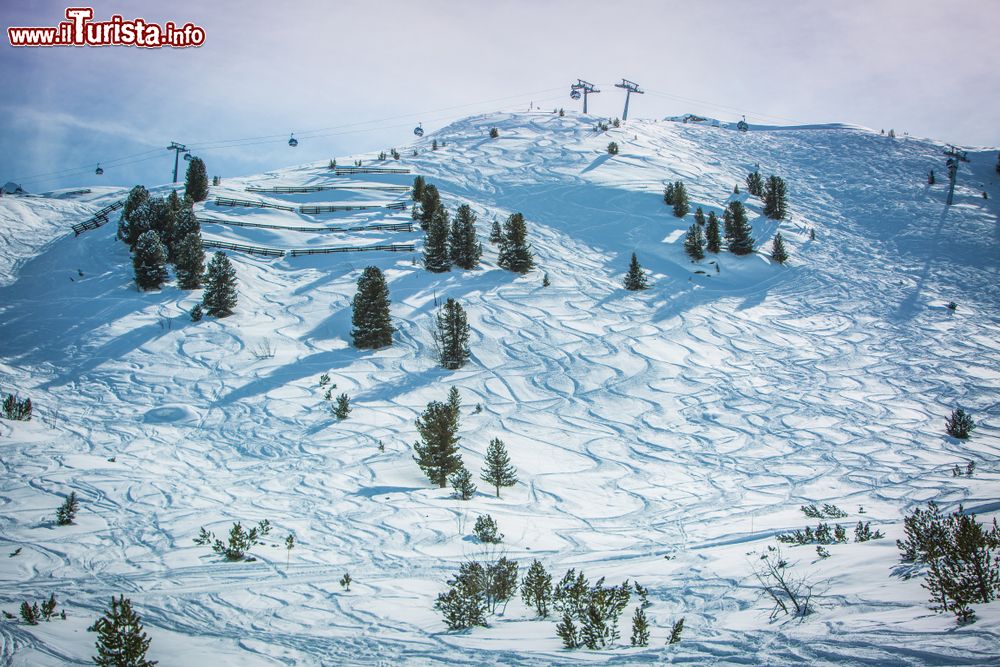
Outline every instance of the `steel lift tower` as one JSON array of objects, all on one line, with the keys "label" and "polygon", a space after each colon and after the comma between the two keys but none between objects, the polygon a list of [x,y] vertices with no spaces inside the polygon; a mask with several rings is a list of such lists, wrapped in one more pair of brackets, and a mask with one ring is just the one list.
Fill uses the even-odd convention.
[{"label": "steel lift tower", "polygon": [[628,114],[630,96],[632,93],[641,94],[645,92],[638,88],[638,84],[622,78],[622,84],[615,84],[615,87],[621,88],[626,90],[626,98],[622,120],[623,121],[627,120]]},{"label": "steel lift tower", "polygon": [[172,142],[166,149],[175,151],[175,163],[173,173],[173,182],[176,183],[177,181],[179,155],[182,153],[188,153],[188,149],[183,145],[176,142]]},{"label": "steel lift tower", "polygon": [[579,78],[577,83],[571,85],[571,97],[574,99],[579,99],[582,91],[583,99],[583,113],[587,115],[588,109],[588,94],[600,93],[601,91],[595,88],[593,84],[580,79]]}]

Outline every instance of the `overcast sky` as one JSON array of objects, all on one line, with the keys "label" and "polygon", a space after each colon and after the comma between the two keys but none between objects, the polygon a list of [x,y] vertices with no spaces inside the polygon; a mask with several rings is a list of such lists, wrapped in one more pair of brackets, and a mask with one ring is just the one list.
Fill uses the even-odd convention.
[{"label": "overcast sky", "polygon": [[[632,100],[631,117],[659,117],[689,112],[759,123],[848,122],[973,146],[1000,146],[1000,77],[996,41],[1000,4],[997,0],[743,0],[618,0],[400,1],[394,0],[263,2],[95,0],[95,20],[105,20],[115,13],[154,22],[194,22],[207,30],[206,45],[197,49],[79,48],[10,48],[6,27],[58,24],[67,4],[41,0],[4,8],[0,69],[0,181],[19,180],[31,191],[97,183],[154,185],[170,181],[173,159],[164,148],[173,140],[195,147],[211,174],[237,175],[406,143],[416,121],[433,130],[462,115],[529,105],[580,107],[568,98],[569,84],[581,76],[603,90],[590,99],[593,115],[620,116],[624,94],[612,85],[625,76],[648,91]],[[263,136],[263,140],[236,148],[210,148],[213,142]],[[290,131],[307,136],[294,151],[285,142]],[[99,160],[107,165],[100,180],[92,171]]]}]

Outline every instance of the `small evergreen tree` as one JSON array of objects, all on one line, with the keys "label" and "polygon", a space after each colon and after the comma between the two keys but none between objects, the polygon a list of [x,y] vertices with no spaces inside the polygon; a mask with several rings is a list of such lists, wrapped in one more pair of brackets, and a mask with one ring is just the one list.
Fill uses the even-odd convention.
[{"label": "small evergreen tree", "polygon": [[694,260],[700,260],[704,258],[704,254],[705,240],[699,225],[696,223],[691,225],[686,235],[684,246],[686,253]]},{"label": "small evergreen tree", "polygon": [[185,195],[189,197],[195,202],[203,201],[208,197],[209,191],[207,172],[204,162],[201,158],[193,157],[188,165],[185,181]]},{"label": "small evergreen tree", "polygon": [[677,181],[674,186],[673,201],[673,211],[675,216],[679,218],[686,216],[689,211],[689,202],[685,187],[682,181]]},{"label": "small evergreen tree", "polygon": [[776,263],[783,264],[788,260],[788,255],[783,243],[782,233],[778,232],[773,239],[771,253],[771,257]]},{"label": "small evergreen tree", "polygon": [[665,204],[669,206],[673,206],[675,199],[675,183],[669,183],[665,186],[663,198]]},{"label": "small evergreen tree", "polygon": [[752,253],[754,240],[750,235],[752,231],[748,221],[745,208],[740,201],[731,201],[727,207],[728,221],[727,237],[729,237],[728,248],[734,255],[746,255]]},{"label": "small evergreen tree", "polygon": [[489,514],[478,516],[474,526],[473,533],[478,540],[482,543],[495,544],[502,542],[504,535],[498,531],[498,527],[495,521]]},{"label": "small evergreen tree", "polygon": [[574,622],[571,614],[567,613],[563,613],[562,617],[556,628],[557,635],[562,641],[565,648],[570,649],[579,648],[582,644],[580,633]]},{"label": "small evergreen tree", "polygon": [[499,131],[497,127],[492,127],[489,132],[489,136],[492,138],[498,138],[499,136]]},{"label": "small evergreen tree", "polygon": [[333,415],[339,420],[346,420],[351,410],[349,397],[345,392],[337,396],[336,402],[333,408]]},{"label": "small evergreen tree", "polygon": [[76,515],[79,509],[79,503],[74,490],[66,498],[63,504],[57,509],[56,519],[58,525],[69,525],[73,524]]},{"label": "small evergreen tree", "polygon": [[503,235],[500,244],[498,263],[500,267],[516,273],[526,273],[534,267],[534,259],[530,249],[530,245],[527,241],[527,231],[523,215],[518,212],[510,215],[504,224]]},{"label": "small evergreen tree", "polygon": [[469,327],[465,312],[461,305],[450,297],[436,316],[436,330],[434,335],[439,354],[439,361],[444,368],[451,370],[461,368],[470,357],[469,342]]},{"label": "small evergreen tree", "polygon": [[39,607],[37,603],[30,604],[25,599],[20,606],[20,615],[23,621],[28,625],[38,625],[41,615]]},{"label": "small evergreen tree", "polygon": [[969,438],[971,431],[975,429],[976,425],[972,417],[959,407],[953,411],[950,417],[946,419],[946,432],[951,436],[960,439],[965,439]]},{"label": "small evergreen tree", "polygon": [[619,145],[613,141],[608,144],[607,149],[608,154],[613,155],[617,155],[619,152]]},{"label": "small evergreen tree", "polygon": [[648,284],[646,276],[641,266],[638,261],[635,253],[632,253],[629,269],[624,280],[624,288],[631,291],[636,291],[648,289]]},{"label": "small evergreen tree", "polygon": [[457,420],[453,410],[447,404],[437,401],[431,401],[415,424],[422,441],[414,443],[414,460],[432,483],[444,489],[449,476],[463,467],[461,456],[458,450],[458,443],[460,438],[457,434]]},{"label": "small evergreen tree", "polygon": [[481,475],[482,480],[495,487],[497,499],[500,497],[500,488],[514,486],[518,480],[515,467],[511,465],[505,446],[502,440],[494,438],[490,443],[485,456],[484,465]]},{"label": "small evergreen tree", "polygon": [[681,637],[684,627],[684,619],[683,617],[673,624],[670,636],[668,640],[668,644],[675,644],[681,642]]},{"label": "small evergreen tree", "polygon": [[704,226],[706,221],[702,208],[700,207],[695,209],[694,218],[695,223],[700,226]]},{"label": "small evergreen tree", "polygon": [[418,208],[415,204],[414,211],[419,217],[421,229],[427,233],[430,228],[430,224],[435,214],[439,208],[443,209],[438,190],[433,184],[425,184],[422,189]]},{"label": "small evergreen tree", "polygon": [[201,321],[204,314],[202,304],[199,302],[194,306],[190,312],[191,321],[196,322]]},{"label": "small evergreen tree", "polygon": [[423,197],[423,193],[425,185],[425,180],[423,176],[417,175],[414,179],[412,190],[412,200],[416,202],[421,201]]},{"label": "small evergreen tree", "polygon": [[175,245],[175,270],[179,288],[186,290],[200,289],[205,270],[204,251],[200,233],[195,232],[186,235]]},{"label": "small evergreen tree", "polygon": [[537,615],[544,618],[548,616],[552,597],[552,578],[539,560],[534,559],[521,584],[521,593],[524,603],[530,607],[534,607]]},{"label": "small evergreen tree", "polygon": [[783,219],[787,214],[786,187],[784,181],[779,176],[771,175],[767,182],[764,193],[764,215],[773,219]]},{"label": "small evergreen tree", "polygon": [[475,225],[477,218],[475,214],[467,204],[460,205],[452,224],[449,241],[449,251],[452,262],[461,268],[467,270],[475,269],[478,265],[482,251],[482,247],[477,238]]},{"label": "small evergreen tree", "polygon": [[718,253],[721,249],[721,240],[718,219],[714,211],[710,211],[706,228],[706,246],[707,250],[713,253]]},{"label": "small evergreen tree", "polygon": [[494,220],[491,227],[491,231],[489,241],[491,244],[496,245],[502,242],[503,238],[503,234],[500,223],[498,221]]},{"label": "small evergreen tree", "polygon": [[451,265],[448,245],[449,231],[448,213],[439,203],[427,226],[424,251],[424,266],[428,271],[438,273],[450,271]]},{"label": "small evergreen tree", "polygon": [[269,534],[272,527],[268,519],[264,519],[248,530],[244,528],[240,522],[235,522],[232,526],[226,542],[217,538],[214,533],[201,527],[199,535],[193,540],[195,544],[203,546],[210,546],[213,552],[223,557],[229,562],[236,562],[247,559],[247,554],[250,549],[259,544],[263,544],[263,538]]},{"label": "small evergreen tree", "polygon": [[475,494],[477,489],[472,479],[471,474],[464,466],[448,477],[454,491],[454,496],[461,500],[470,500]]},{"label": "small evergreen tree", "polygon": [[206,284],[202,302],[204,308],[208,315],[220,318],[227,317],[233,313],[237,303],[237,283],[235,269],[224,252],[218,250],[209,263],[206,275]]},{"label": "small evergreen tree", "polygon": [[752,195],[758,197],[762,197],[764,193],[764,183],[761,174],[756,170],[747,175],[746,181],[747,191]]},{"label": "small evergreen tree", "polygon": [[632,630],[630,642],[632,646],[643,647],[648,646],[649,639],[650,635],[647,621],[645,613],[641,606],[635,609],[632,621]]},{"label": "small evergreen tree", "polygon": [[143,290],[159,289],[168,278],[166,266],[167,258],[167,252],[158,235],[155,231],[150,230],[142,234],[137,241],[133,258],[133,264],[135,275],[135,280],[139,288]]},{"label": "small evergreen tree", "polygon": [[389,291],[383,273],[378,267],[370,266],[365,268],[357,284],[357,291],[352,302],[352,338],[355,346],[360,349],[377,349],[392,345],[392,336],[395,330],[392,325],[389,309],[390,304]]},{"label": "small evergreen tree", "polygon": [[148,190],[142,184],[132,187],[124,203],[117,233],[118,238],[133,248],[141,232],[147,231],[148,227],[142,229],[135,227],[137,220],[137,214],[139,210],[150,198]]},{"label": "small evergreen tree", "polygon": [[145,659],[150,643],[150,639],[145,632],[140,618],[132,609],[131,601],[123,596],[117,600],[113,595],[111,605],[102,618],[98,619],[94,626],[99,634],[96,642],[97,654],[93,659],[96,665],[103,667],[151,667],[158,662]]}]

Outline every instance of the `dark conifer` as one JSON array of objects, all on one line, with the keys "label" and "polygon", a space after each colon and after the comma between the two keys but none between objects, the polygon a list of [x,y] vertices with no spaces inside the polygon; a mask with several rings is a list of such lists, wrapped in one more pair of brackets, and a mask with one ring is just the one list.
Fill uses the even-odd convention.
[{"label": "dark conifer", "polygon": [[718,219],[714,211],[710,211],[706,231],[706,246],[707,250],[713,253],[718,253],[721,248],[721,240]]},{"label": "dark conifer", "polygon": [[448,478],[453,488],[455,497],[461,500],[470,500],[475,494],[477,489],[472,479],[471,474],[464,466]]},{"label": "dark conifer", "polygon": [[422,200],[423,196],[423,192],[425,185],[425,180],[423,176],[418,175],[414,179],[412,191],[412,200],[416,202]]},{"label": "dark conifer", "polygon": [[448,477],[463,467],[461,456],[458,450],[459,439],[454,413],[447,404],[432,400],[415,424],[422,441],[414,443],[415,461],[430,481],[442,488],[446,486]]},{"label": "dark conifer", "polygon": [[450,271],[451,265],[449,256],[448,241],[450,231],[447,210],[439,203],[431,218],[426,231],[424,254],[424,266],[428,271],[437,273]]},{"label": "dark conifer", "polygon": [[185,182],[185,195],[189,197],[195,202],[203,201],[208,197],[209,191],[207,172],[204,162],[201,158],[195,157],[191,159],[188,165]]},{"label": "dark conifer", "polygon": [[534,259],[527,238],[526,226],[523,215],[518,212],[510,215],[504,224],[503,235],[500,244],[498,263],[502,268],[521,274],[528,272],[534,267]]},{"label": "dark conifer", "polygon": [[783,243],[783,239],[780,232],[778,232],[773,239],[771,253],[771,257],[776,263],[783,264],[788,260],[788,255]]},{"label": "dark conifer", "polygon": [[425,184],[422,189],[419,207],[414,207],[419,215],[420,224],[423,231],[428,232],[434,214],[442,207],[439,193],[436,187],[432,184]]},{"label": "dark conifer", "polygon": [[218,250],[209,263],[206,275],[206,284],[202,302],[206,313],[211,316],[222,318],[232,314],[237,304],[237,282],[235,269],[224,252]]},{"label": "dark conifer", "polygon": [[141,290],[159,289],[169,276],[166,268],[167,256],[166,248],[160,241],[159,237],[155,231],[147,231],[138,238],[133,256],[133,264],[136,283]]},{"label": "dark conifer", "polygon": [[392,345],[393,328],[389,308],[390,304],[389,291],[381,270],[373,265],[365,268],[357,284],[357,291],[352,302],[352,322],[353,328],[351,333],[354,345],[360,349],[376,349]]},{"label": "dark conifer", "polygon": [[700,226],[704,226],[706,222],[704,214],[702,208],[698,206],[694,214],[694,221]]},{"label": "dark conifer", "polygon": [[758,197],[762,197],[764,193],[764,186],[761,174],[756,170],[747,176],[746,181],[747,191],[752,195]]},{"label": "dark conifer", "polygon": [[530,607],[534,607],[536,614],[541,617],[547,617],[549,613],[549,606],[552,600],[552,577],[545,569],[541,562],[535,558],[521,584],[521,592],[523,601]]},{"label": "dark conifer", "polygon": [[94,625],[99,637],[96,642],[97,654],[93,659],[96,665],[104,667],[152,667],[158,663],[145,659],[150,643],[150,639],[145,632],[140,618],[133,610],[130,601],[123,596],[118,600],[113,595],[111,606]]},{"label": "dark conifer", "polygon": [[465,312],[461,305],[453,298],[449,298],[437,315],[435,342],[438,348],[440,364],[447,369],[454,370],[462,367],[469,358],[470,354],[469,345],[469,328]]},{"label": "dark conifer", "polygon": [[72,524],[79,509],[79,502],[74,491],[72,491],[57,511],[56,520],[58,525],[68,525]]},{"label": "dark conifer", "polygon": [[489,242],[494,245],[500,244],[503,239],[503,234],[500,223],[498,221],[494,220],[492,224]]},{"label": "dark conifer", "polygon": [[452,223],[449,241],[449,249],[452,262],[459,267],[466,270],[476,269],[482,252],[482,247],[477,238],[475,224],[477,219],[475,214],[466,203],[458,207],[457,214]]},{"label": "dark conifer", "polygon": [[624,280],[624,288],[628,290],[635,291],[644,290],[648,288],[648,282],[645,273],[638,261],[635,253],[632,253],[629,268]]},{"label": "dark conifer", "polygon": [[729,236],[728,245],[729,251],[736,255],[744,255],[752,253],[754,240],[751,236],[752,229],[748,221],[745,208],[739,200],[730,202],[727,211],[730,223],[728,232]]},{"label": "dark conifer", "polygon": [[784,181],[779,176],[771,175],[767,182],[764,193],[764,207],[763,212],[765,216],[774,219],[783,219],[787,214],[786,187]]},{"label": "dark conifer", "polygon": [[132,228],[134,224],[137,211],[149,198],[149,192],[143,185],[137,185],[130,190],[123,207],[118,229],[117,237],[133,248],[138,237],[143,231],[147,231],[149,227],[133,232]]},{"label": "dark conifer", "polygon": [[950,417],[946,419],[946,432],[953,437],[960,439],[967,439],[976,427],[975,422],[971,416],[962,409],[958,408],[953,411]]},{"label": "dark conifer", "polygon": [[186,290],[200,289],[205,270],[204,251],[200,233],[194,232],[186,235],[176,244],[175,255],[175,271],[179,288]]},{"label": "dark conifer", "polygon": [[685,187],[682,181],[677,181],[674,186],[673,201],[673,207],[674,215],[679,218],[686,216],[689,211],[689,202]]},{"label": "dark conifer", "polygon": [[704,252],[705,240],[700,226],[696,223],[691,225],[686,235],[684,245],[686,253],[694,260],[700,260],[704,258]]},{"label": "dark conifer", "polygon": [[669,206],[673,206],[675,199],[674,200],[675,192],[675,183],[669,183],[665,186],[663,198],[665,204]]},{"label": "dark conifer", "polygon": [[516,484],[518,480],[515,467],[511,465],[505,446],[502,440],[495,438],[491,441],[487,450],[481,475],[481,479],[495,488],[497,497],[500,498],[500,488],[512,486]]},{"label": "dark conifer", "polygon": [[631,646],[644,647],[648,645],[650,635],[647,621],[645,613],[640,605],[635,610],[632,620],[632,631],[630,640]]}]

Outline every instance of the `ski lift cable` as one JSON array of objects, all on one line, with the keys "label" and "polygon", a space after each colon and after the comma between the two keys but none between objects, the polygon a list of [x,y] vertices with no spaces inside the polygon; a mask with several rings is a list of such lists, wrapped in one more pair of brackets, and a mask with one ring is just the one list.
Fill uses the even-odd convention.
[{"label": "ski lift cable", "polygon": [[[16,182],[25,181],[30,181],[37,177],[77,173],[83,171],[90,170],[90,165],[81,165],[77,167],[69,167],[59,170],[26,175],[21,176],[12,180]],[[118,162],[145,155],[154,153],[158,156],[162,149],[150,149],[139,153],[112,159],[99,161],[105,166],[117,166]]]},{"label": "ski lift cable", "polygon": [[[560,86],[496,98],[435,109],[420,111],[388,117],[307,130],[298,132],[298,138],[315,138],[315,136],[330,136],[322,133],[332,130],[336,130],[379,123],[406,118],[413,118],[437,113],[524,97],[562,90]],[[238,142],[283,138],[285,134],[276,134],[225,140],[187,143],[192,150],[203,150],[207,148],[213,148],[220,144],[240,143]]]}]

